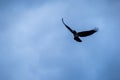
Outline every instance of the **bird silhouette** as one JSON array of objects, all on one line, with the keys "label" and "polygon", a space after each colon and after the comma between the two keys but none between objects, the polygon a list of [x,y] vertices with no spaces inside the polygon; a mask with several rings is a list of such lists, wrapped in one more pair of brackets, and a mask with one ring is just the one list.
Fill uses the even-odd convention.
[{"label": "bird silhouette", "polygon": [[82,40],[78,37],[86,37],[91,35],[98,31],[98,28],[95,28],[91,30],[78,32],[74,30],[73,30],[67,25],[65,23],[62,17],[62,22],[69,31],[73,34],[74,38],[74,40],[76,40],[78,42],[82,42]]}]

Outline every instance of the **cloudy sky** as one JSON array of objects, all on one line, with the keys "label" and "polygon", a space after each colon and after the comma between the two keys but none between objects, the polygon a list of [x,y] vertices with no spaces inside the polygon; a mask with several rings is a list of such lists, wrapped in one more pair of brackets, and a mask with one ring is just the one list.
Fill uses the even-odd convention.
[{"label": "cloudy sky", "polygon": [[[120,41],[120,12],[120,0],[50,0],[0,0],[0,80],[120,80]],[[74,41],[72,34],[68,31],[62,23],[61,20],[62,16],[65,22],[73,29],[79,31],[92,29],[97,26],[100,30],[95,34],[86,38],[82,38],[83,42],[81,43]]]}]

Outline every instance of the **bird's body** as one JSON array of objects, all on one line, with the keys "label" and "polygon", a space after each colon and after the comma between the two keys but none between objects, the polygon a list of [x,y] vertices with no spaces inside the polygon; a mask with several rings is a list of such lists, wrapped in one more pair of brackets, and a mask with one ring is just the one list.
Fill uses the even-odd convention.
[{"label": "bird's body", "polygon": [[63,19],[62,17],[62,21],[66,28],[73,34],[74,38],[74,40],[79,41],[77,42],[82,42],[82,40],[78,37],[85,37],[93,34],[99,30],[96,28],[91,30],[79,32],[76,31],[71,29],[68,25],[65,24]]},{"label": "bird's body", "polygon": [[73,35],[74,36],[74,40],[79,41],[77,42],[82,42],[82,40],[80,40],[79,36],[76,31],[75,31]]}]

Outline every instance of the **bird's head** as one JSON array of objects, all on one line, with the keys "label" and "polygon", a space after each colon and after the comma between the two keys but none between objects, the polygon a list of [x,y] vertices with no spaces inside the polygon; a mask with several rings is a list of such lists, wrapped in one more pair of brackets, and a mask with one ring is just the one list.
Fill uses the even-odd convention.
[{"label": "bird's head", "polygon": [[73,32],[73,34],[76,34],[77,33],[74,29]]}]

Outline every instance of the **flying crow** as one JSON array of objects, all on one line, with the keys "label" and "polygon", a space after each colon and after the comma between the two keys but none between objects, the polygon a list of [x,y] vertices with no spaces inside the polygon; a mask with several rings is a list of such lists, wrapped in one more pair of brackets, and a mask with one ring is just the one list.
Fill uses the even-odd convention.
[{"label": "flying crow", "polygon": [[91,30],[78,32],[74,30],[73,30],[67,25],[65,23],[62,17],[62,22],[65,26],[74,36],[74,40],[79,41],[77,42],[82,42],[82,40],[78,37],[84,37],[89,36],[93,34],[98,31],[98,28],[95,28]]}]

